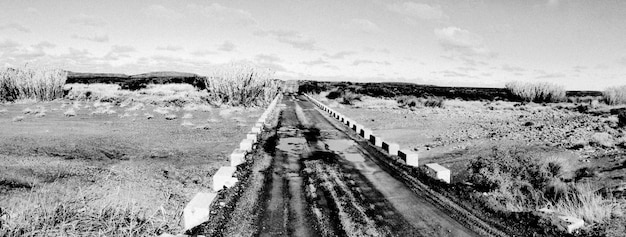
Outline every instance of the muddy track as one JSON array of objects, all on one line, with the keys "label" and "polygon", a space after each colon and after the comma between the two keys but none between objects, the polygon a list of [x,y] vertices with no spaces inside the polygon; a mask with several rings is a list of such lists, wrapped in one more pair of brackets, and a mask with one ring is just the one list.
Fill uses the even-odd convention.
[{"label": "muddy track", "polygon": [[343,126],[324,115],[310,102],[301,97],[286,97],[282,100],[286,107],[281,114],[277,136],[276,151],[272,161],[271,174],[265,181],[264,193],[260,194],[261,201],[257,225],[256,235],[263,236],[508,236],[491,227],[462,208],[427,187],[411,176],[396,163]]}]

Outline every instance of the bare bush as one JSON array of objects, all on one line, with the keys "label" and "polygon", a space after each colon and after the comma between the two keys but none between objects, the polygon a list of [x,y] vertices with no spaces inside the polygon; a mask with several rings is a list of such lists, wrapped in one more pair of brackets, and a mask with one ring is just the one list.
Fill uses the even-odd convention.
[{"label": "bare bush", "polygon": [[564,101],[565,99],[566,92],[563,87],[552,83],[543,82],[541,83],[515,82],[506,83],[505,88],[514,96],[524,101],[541,103],[544,102],[557,102]]},{"label": "bare bush", "polygon": [[209,100],[215,104],[222,104],[234,106],[259,106],[269,104],[274,97],[279,93],[280,87],[280,81],[272,79],[274,73],[269,69],[257,67],[250,65],[238,65],[233,64],[221,67],[214,70],[208,75],[205,82],[209,96]]},{"label": "bare bush", "polygon": [[606,89],[603,93],[603,101],[609,105],[611,105],[626,104],[626,85],[623,86],[611,87],[610,87]]},{"label": "bare bush", "polygon": [[59,69],[37,68],[27,66],[22,68],[7,68],[0,70],[0,101],[12,101],[28,99],[33,99],[41,101],[47,101],[63,97],[63,85],[65,84],[67,77],[67,72]]}]

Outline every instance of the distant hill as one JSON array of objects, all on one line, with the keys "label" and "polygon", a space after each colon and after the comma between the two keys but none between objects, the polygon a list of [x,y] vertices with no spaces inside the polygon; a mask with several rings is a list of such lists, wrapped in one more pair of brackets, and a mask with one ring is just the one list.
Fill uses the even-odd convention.
[{"label": "distant hill", "polygon": [[162,77],[175,78],[199,77],[201,77],[199,75],[192,73],[181,72],[169,71],[160,71],[158,72],[152,72],[134,75],[130,76],[133,78],[158,78]]},{"label": "distant hill", "polygon": [[[352,82],[310,81],[306,80],[304,81],[299,81],[299,92],[311,92],[318,93],[321,91],[327,91],[335,89],[354,92],[375,97],[392,97],[405,95],[424,96],[436,96],[448,99],[481,100],[515,100],[515,97],[510,94],[506,88],[487,88],[465,87],[452,87],[428,85],[424,85],[402,82],[388,82],[376,83],[366,82],[362,83],[356,82]],[[601,96],[603,92],[595,91],[567,91],[566,96],[578,97],[589,96]]]},{"label": "distant hill", "polygon": [[144,88],[149,84],[188,83],[202,89],[206,88],[205,83],[205,77],[203,77],[193,73],[177,72],[171,71],[163,71],[159,72],[152,72],[134,75],[119,74],[113,73],[94,73],[72,72],[68,72],[67,83],[76,83],[91,84],[95,83],[114,84],[119,84],[124,89],[136,90],[139,89]]}]

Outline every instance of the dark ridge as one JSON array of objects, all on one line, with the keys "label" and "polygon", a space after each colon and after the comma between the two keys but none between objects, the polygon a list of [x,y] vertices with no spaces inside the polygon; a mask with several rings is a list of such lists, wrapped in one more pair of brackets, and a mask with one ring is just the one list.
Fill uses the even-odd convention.
[{"label": "dark ridge", "polygon": [[[411,83],[401,82],[369,83],[343,82],[317,81],[299,81],[298,91],[304,93],[318,93],[322,91],[337,90],[348,91],[375,97],[393,97],[407,95],[412,95],[420,97],[436,96],[448,99],[477,100],[487,100],[492,101],[496,100],[515,101],[519,100],[504,88],[490,88],[468,87],[451,87],[428,85],[420,85]],[[578,97],[591,96],[602,96],[602,92],[598,91],[567,91],[566,96]]]},{"label": "dark ridge", "polygon": [[66,83],[75,83],[90,84],[95,83],[116,84],[120,85],[122,89],[135,90],[144,88],[149,84],[188,83],[200,89],[206,89],[205,81],[205,77],[197,75],[198,74],[179,72],[165,71],[163,72],[153,72],[135,75],[130,75],[110,73],[92,73],[68,72],[68,77]]}]

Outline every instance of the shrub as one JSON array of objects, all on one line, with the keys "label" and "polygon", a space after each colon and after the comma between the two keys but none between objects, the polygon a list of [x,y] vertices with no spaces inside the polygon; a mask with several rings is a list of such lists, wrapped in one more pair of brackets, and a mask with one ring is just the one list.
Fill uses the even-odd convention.
[{"label": "shrub", "polygon": [[326,95],[327,100],[328,99],[336,99],[342,97],[343,93],[343,91],[339,90],[335,90],[330,92]]},{"label": "shrub", "polygon": [[444,102],[445,100],[441,97],[432,97],[420,98],[413,96],[400,96],[396,98],[396,100],[401,106],[410,107],[416,107],[420,106],[427,107],[437,107],[441,108],[444,107]]},{"label": "shrub", "polygon": [[587,177],[595,177],[597,174],[596,168],[592,167],[583,167],[577,170],[576,170],[574,175],[575,175],[574,179],[577,181]]},{"label": "shrub", "polygon": [[553,202],[557,202],[568,196],[572,191],[572,189],[569,185],[562,181],[558,179],[555,179],[550,181],[546,187],[544,192],[544,196],[549,200]]},{"label": "shrub", "polygon": [[558,176],[561,171],[562,163],[555,158],[548,157],[544,159],[530,148],[510,147],[494,147],[486,154],[481,155],[470,161],[468,180],[473,184],[477,191],[489,193],[484,201],[489,204],[489,208],[501,211],[523,211],[536,208],[545,202],[546,197],[551,198],[559,198],[560,188],[556,186],[559,180]]},{"label": "shrub", "polygon": [[36,68],[30,67],[25,67],[21,68],[7,68],[0,70],[0,101],[12,101],[28,99],[33,99],[41,101],[46,101],[64,97],[63,96],[63,86],[67,78],[67,72],[59,69]]},{"label": "shrub", "polygon": [[414,96],[400,96],[396,98],[397,102],[403,106],[412,107],[414,107],[420,104],[418,98]]},{"label": "shrub", "polygon": [[515,97],[523,101],[530,102],[535,102],[539,103],[548,102],[557,102],[564,101],[566,93],[562,86],[550,83],[535,83],[513,82],[508,82],[505,86],[509,93]]},{"label": "shrub", "polygon": [[607,88],[603,93],[603,101],[609,105],[611,105],[626,104],[626,85],[623,86],[613,87],[611,87]]},{"label": "shrub", "polygon": [[361,96],[362,95],[351,92],[345,92],[342,98],[342,104],[354,105],[354,101],[361,101]]},{"label": "shrub", "polygon": [[609,133],[604,132],[602,133],[594,133],[591,137],[589,143],[591,145],[597,146],[605,148],[609,148],[613,147],[615,142],[613,138]]},{"label": "shrub", "polygon": [[621,127],[626,127],[626,109],[621,110],[618,114],[618,125]]},{"label": "shrub", "polygon": [[440,97],[429,97],[423,102],[424,106],[429,107],[436,107],[443,108],[444,106],[444,99]]},{"label": "shrub", "polygon": [[270,69],[257,67],[243,64],[239,65],[232,64],[214,69],[207,77],[205,82],[209,96],[210,101],[216,104],[224,104],[234,106],[257,106],[269,104],[280,91],[280,81],[272,79],[273,73]]}]

